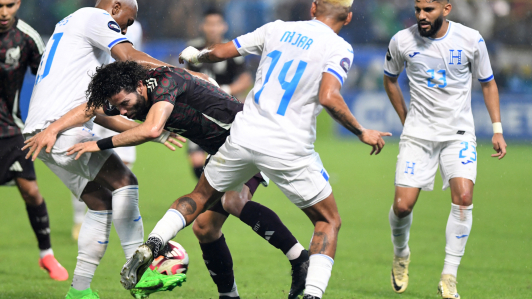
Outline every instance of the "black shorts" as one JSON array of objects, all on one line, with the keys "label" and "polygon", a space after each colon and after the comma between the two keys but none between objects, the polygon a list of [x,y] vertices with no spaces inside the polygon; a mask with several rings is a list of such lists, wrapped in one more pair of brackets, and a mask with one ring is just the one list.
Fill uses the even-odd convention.
[{"label": "black shorts", "polygon": [[22,178],[28,180],[36,180],[36,176],[33,162],[29,159],[25,159],[25,155],[27,154],[27,150],[23,152],[21,149],[24,145],[24,139],[21,134],[12,137],[2,138],[0,140],[0,185],[3,185],[9,182],[15,178]]},{"label": "black shorts", "polygon": [[[266,181],[264,179],[261,174],[262,173],[258,173],[255,175],[248,181],[245,184],[249,189],[252,196],[253,196],[259,185]],[[225,216],[229,216],[229,213],[224,210],[221,199],[219,201],[208,209],[209,211],[213,211],[221,214]],[[209,155],[206,160],[205,165],[205,166],[209,163],[211,156]]]}]

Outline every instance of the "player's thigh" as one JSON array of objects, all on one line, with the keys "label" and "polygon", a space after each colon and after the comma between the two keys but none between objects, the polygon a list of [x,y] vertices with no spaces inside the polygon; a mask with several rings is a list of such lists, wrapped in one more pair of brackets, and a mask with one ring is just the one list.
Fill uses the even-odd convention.
[{"label": "player's thigh", "polygon": [[432,191],[434,186],[434,181],[438,167],[439,157],[439,147],[438,143],[421,139],[403,136],[401,139],[399,146],[399,154],[397,159],[395,179],[395,186],[411,188],[419,188],[426,191]]},{"label": "player's thigh", "polygon": [[74,145],[80,143],[99,140],[100,138],[95,135],[92,131],[84,127],[76,127],[59,134],[50,154],[43,151],[40,152],[39,157],[46,165],[55,165],[65,170],[78,175],[87,179],[90,181],[94,180],[101,168],[113,152],[112,150],[108,150],[91,153],[84,153],[78,160],[74,160],[76,155],[67,155],[68,149]]},{"label": "player's thigh", "polygon": [[262,172],[266,174],[296,206],[302,209],[312,206],[323,200],[333,192],[329,182],[329,176],[323,165],[318,153],[313,154],[295,159],[287,160],[260,154],[256,156],[257,165]]},{"label": "player's thigh", "polygon": [[35,170],[33,163],[30,159],[25,159],[28,150],[22,151],[21,149],[24,145],[24,139],[21,134],[12,137],[2,138],[0,140],[0,185],[8,184],[13,185],[15,178],[20,178],[32,181],[36,180]]},{"label": "player's thigh", "polygon": [[450,180],[454,178],[463,178],[471,181],[474,186],[476,180],[477,170],[477,164],[476,141],[472,139],[468,141],[450,141],[446,142],[442,149],[440,156],[440,170],[443,181],[443,190],[446,190],[450,185]]},{"label": "player's thigh", "polygon": [[112,193],[106,188],[99,184],[95,182],[88,182],[83,191],[80,197],[85,203],[90,210],[97,211],[112,210]]},{"label": "player's thigh", "polygon": [[240,192],[244,183],[254,176],[259,171],[253,160],[253,153],[249,150],[231,142],[231,138],[229,137],[215,155],[209,157],[204,172],[205,178],[214,189],[220,192],[235,191]]},{"label": "player's thigh", "polygon": [[99,167],[98,172],[94,180],[96,182],[107,188],[112,191],[119,189],[126,186],[137,185],[139,184],[135,176],[127,166],[123,162],[119,156],[112,151],[103,165],[99,166],[99,163],[93,163],[94,166],[98,165]]}]

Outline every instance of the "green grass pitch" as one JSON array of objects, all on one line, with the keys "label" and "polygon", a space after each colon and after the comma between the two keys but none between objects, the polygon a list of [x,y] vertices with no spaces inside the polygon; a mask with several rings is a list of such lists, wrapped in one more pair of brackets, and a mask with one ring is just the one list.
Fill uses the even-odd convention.
[{"label": "green grass pitch", "polygon": [[[316,147],[329,173],[343,222],[331,280],[324,298],[437,298],[436,291],[443,264],[445,240],[445,228],[450,208],[450,191],[441,192],[441,179],[438,174],[434,192],[423,192],[415,210],[410,244],[412,252],[409,289],[402,295],[395,295],[390,286],[390,269],[393,255],[388,220],[388,212],[393,199],[395,163],[398,150],[398,142],[389,142],[380,156],[369,156],[370,148],[355,140],[340,140],[329,134],[331,124],[321,118],[320,133]],[[492,152],[489,142],[478,145],[479,162],[477,184],[474,194],[474,224],[458,276],[458,290],[463,298],[532,298],[532,163],[531,146],[510,143],[508,156],[500,162],[489,157]],[[59,180],[39,161],[36,166],[40,189],[47,201],[51,222],[53,248],[56,256],[72,276],[65,282],[54,282],[37,266],[38,256],[37,243],[29,224],[23,203],[16,189],[12,187],[0,187],[1,208],[0,213],[0,298],[64,298],[69,287],[76,262],[77,244],[71,238],[72,210],[69,193]],[[287,298],[290,282],[290,266],[283,254],[253,233],[251,229],[237,219],[231,217],[223,228],[233,255],[236,280],[242,298]],[[138,158],[134,171],[140,182],[141,210],[147,235],[175,198],[191,191],[195,183],[182,149],[174,153],[157,144],[148,144],[138,147]],[[202,260],[200,249],[191,229],[187,228],[175,238],[187,249],[190,259],[188,282],[170,293],[154,294],[151,298],[219,298]],[[93,290],[97,290],[102,298],[132,298],[119,284],[119,272],[125,260],[116,233],[113,228],[109,246],[92,283]],[[275,210],[303,245],[308,246],[313,228],[306,216],[287,200],[276,186],[259,187],[255,200]]]}]

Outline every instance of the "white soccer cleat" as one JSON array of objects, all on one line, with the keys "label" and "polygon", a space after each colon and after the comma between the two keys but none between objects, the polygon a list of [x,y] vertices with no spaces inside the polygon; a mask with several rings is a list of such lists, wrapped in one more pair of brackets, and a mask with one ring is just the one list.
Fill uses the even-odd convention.
[{"label": "white soccer cleat", "polygon": [[460,295],[458,294],[456,285],[457,283],[456,278],[454,275],[448,274],[441,274],[441,279],[438,286],[438,293],[442,298],[447,299],[460,299]]},{"label": "white soccer cleat", "polygon": [[144,245],[140,245],[133,255],[126,263],[123,267],[121,273],[121,283],[125,289],[129,290],[135,287],[138,282],[142,276],[153,260],[152,251],[147,245],[143,244]]},{"label": "white soccer cleat", "polygon": [[197,66],[199,63],[197,55],[201,52],[195,48],[191,46],[190,46],[181,52],[179,58],[186,61],[191,64]]},{"label": "white soccer cleat", "polygon": [[408,267],[410,262],[410,254],[406,257],[399,257],[394,255],[393,264],[391,274],[391,281],[392,287],[396,293],[403,293],[406,289],[408,285],[409,279]]}]

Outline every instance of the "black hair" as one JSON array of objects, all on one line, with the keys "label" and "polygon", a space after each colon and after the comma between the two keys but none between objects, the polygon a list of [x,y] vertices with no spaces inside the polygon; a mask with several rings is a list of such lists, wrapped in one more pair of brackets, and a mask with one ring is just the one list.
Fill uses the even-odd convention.
[{"label": "black hair", "polygon": [[101,107],[113,96],[119,93],[123,90],[129,93],[136,91],[139,81],[145,82],[148,78],[148,69],[141,65],[133,61],[128,61],[122,62],[116,61],[116,62],[96,68],[96,72],[93,76],[86,92],[86,97],[88,98],[87,109]]},{"label": "black hair", "polygon": [[207,16],[214,15],[220,15],[223,19],[224,17],[224,13],[223,15],[222,11],[215,7],[209,7],[204,11],[203,16],[205,19]]}]

